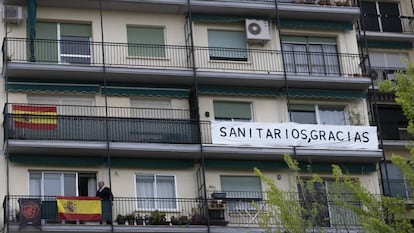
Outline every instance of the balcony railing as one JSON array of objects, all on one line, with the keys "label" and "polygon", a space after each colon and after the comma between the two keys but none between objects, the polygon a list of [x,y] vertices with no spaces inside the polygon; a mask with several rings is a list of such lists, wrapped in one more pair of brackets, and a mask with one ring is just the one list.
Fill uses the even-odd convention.
[{"label": "balcony railing", "polygon": [[92,141],[106,141],[106,133],[105,126],[108,125],[109,131],[108,137],[110,141],[117,142],[160,143],[185,144],[199,143],[199,130],[198,121],[190,119],[188,110],[170,109],[123,108],[117,107],[107,107],[108,117],[105,117],[105,107],[101,107],[58,105],[8,104],[5,110],[5,121],[7,125],[10,139],[39,140],[69,140]]},{"label": "balcony railing", "polygon": [[409,134],[407,131],[407,122],[397,122],[388,122],[390,123],[385,122],[381,122],[382,135],[384,140],[413,140],[414,136]]},{"label": "balcony railing", "polygon": [[[314,5],[341,6],[354,6],[353,1],[349,0],[299,0],[277,0],[278,4],[279,3],[285,4],[283,3],[292,4],[299,4]],[[274,4],[274,0],[214,0],[212,1],[219,2],[236,2],[240,4],[241,3],[263,3]]]},{"label": "balcony railing", "polygon": [[364,25],[362,26],[362,30],[370,31],[375,32],[383,32],[404,33],[413,33],[414,31],[413,16],[388,15],[386,14],[381,15],[362,13],[362,17],[364,21]]},{"label": "balcony railing", "polygon": [[[261,220],[261,213],[268,213],[275,210],[263,199],[236,198],[219,200],[212,199],[182,198],[146,198],[124,197],[115,197],[112,203],[103,201],[101,202],[102,208],[102,219],[112,221],[119,225],[126,224],[118,220],[120,216],[132,215],[136,217],[127,225],[184,225],[187,227],[193,225],[206,225],[208,221],[210,225],[233,226],[249,226],[258,227]],[[36,199],[40,203],[40,210],[41,224],[68,224],[68,222],[62,221],[58,218],[57,202],[55,196],[39,196],[11,195],[5,197],[3,205],[4,209],[6,223],[11,224],[18,224],[20,220],[20,203],[26,199]],[[351,209],[347,209],[334,199],[328,198],[322,203],[318,203],[318,209],[315,213],[320,214],[324,214],[323,219],[324,225],[319,225],[321,227],[358,227],[358,219],[356,214]],[[298,194],[292,193],[291,197],[299,203],[305,208],[316,205],[316,203],[307,203],[298,199]],[[346,204],[357,207],[362,205],[358,202],[354,201],[350,198],[345,197],[341,200]],[[158,221],[150,219],[156,214],[162,218]],[[317,215],[314,221],[321,221]],[[271,225],[276,226],[276,222],[271,223]],[[318,226],[318,222],[314,223]]]},{"label": "balcony railing", "polygon": [[[208,47],[195,47],[193,51],[190,47],[182,46],[115,43],[86,42],[82,41],[44,40],[38,39],[32,40],[25,38],[7,38],[5,42],[7,47],[7,55],[3,58],[9,62],[48,64],[67,64],[87,66],[100,66],[104,64],[108,67],[118,67],[164,69],[181,69],[190,70],[193,65],[190,54],[194,52],[195,58],[194,66],[199,70],[218,71],[251,72],[269,74],[267,73],[283,74],[283,57],[286,63],[287,74],[296,75],[334,76],[350,76],[361,75],[360,63],[362,58],[357,54],[310,52],[282,52],[278,50],[244,49]],[[105,52],[105,61],[102,60],[102,45]],[[66,49],[57,49],[62,47]]]},{"label": "balcony railing", "polygon": [[379,82],[385,80],[395,81],[396,79],[395,73],[399,71],[403,71],[404,72],[406,68],[402,67],[380,67],[372,66],[371,68],[377,72],[378,76],[375,82]]}]

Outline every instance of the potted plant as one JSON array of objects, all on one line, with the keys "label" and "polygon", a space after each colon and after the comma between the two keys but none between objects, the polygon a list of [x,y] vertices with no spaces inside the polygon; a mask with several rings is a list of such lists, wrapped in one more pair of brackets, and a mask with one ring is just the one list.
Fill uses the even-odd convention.
[{"label": "potted plant", "polygon": [[137,225],[143,225],[144,221],[144,217],[143,217],[138,214],[136,214],[135,219]]},{"label": "potted plant", "polygon": [[166,219],[166,214],[161,212],[157,210],[156,210],[152,212],[149,217],[149,224],[152,225],[165,225],[167,224]]},{"label": "potted plant", "polygon": [[193,213],[189,222],[190,224],[195,225],[205,225],[207,224],[207,220],[205,216],[201,214],[197,213]]},{"label": "potted plant", "polygon": [[133,214],[129,214],[125,216],[125,220],[128,222],[128,225],[134,225],[135,223],[135,215]]},{"label": "potted plant", "polygon": [[183,215],[180,215],[176,217],[174,216],[173,215],[170,219],[171,224],[174,225],[185,225],[189,222],[188,217]]},{"label": "potted plant", "polygon": [[125,216],[124,216],[120,214],[118,214],[116,220],[117,224],[120,225],[124,225],[125,223]]}]

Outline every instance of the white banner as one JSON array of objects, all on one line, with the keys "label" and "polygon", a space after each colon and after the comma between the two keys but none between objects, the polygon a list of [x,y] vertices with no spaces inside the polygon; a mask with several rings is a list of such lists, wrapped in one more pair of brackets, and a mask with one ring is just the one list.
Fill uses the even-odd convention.
[{"label": "white banner", "polygon": [[378,150],[378,140],[376,127],[366,126],[332,125],[301,124],[289,122],[285,123],[269,123],[247,122],[212,122],[211,130],[212,130],[212,144],[239,145],[277,147],[277,146],[284,147],[289,146],[319,148],[348,149],[357,149]]}]

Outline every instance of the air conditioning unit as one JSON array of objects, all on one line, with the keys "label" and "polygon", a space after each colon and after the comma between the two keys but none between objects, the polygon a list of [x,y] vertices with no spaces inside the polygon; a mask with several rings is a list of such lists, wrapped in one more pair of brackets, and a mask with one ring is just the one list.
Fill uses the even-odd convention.
[{"label": "air conditioning unit", "polygon": [[3,15],[3,21],[7,19],[7,23],[13,23],[17,24],[21,23],[23,19],[22,8],[21,6],[7,6],[4,8]]},{"label": "air conditioning unit", "polygon": [[245,20],[246,32],[246,36],[249,43],[260,43],[264,44],[265,43],[271,39],[270,31],[269,22],[264,20],[248,19]]}]

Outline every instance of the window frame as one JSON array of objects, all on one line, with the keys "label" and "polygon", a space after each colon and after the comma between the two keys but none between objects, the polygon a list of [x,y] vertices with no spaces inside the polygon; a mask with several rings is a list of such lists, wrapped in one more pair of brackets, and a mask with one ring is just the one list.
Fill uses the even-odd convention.
[{"label": "window frame", "polygon": [[[126,25],[127,41],[127,56],[133,58],[144,58],[163,59],[167,59],[167,53],[168,51],[166,47],[166,30],[165,26],[151,25]],[[128,32],[129,34],[129,29],[148,29],[161,30],[163,38],[162,39],[162,44],[150,43],[144,43],[130,42],[129,39]],[[152,46],[150,51],[149,52],[144,50],[144,54],[140,54],[140,50],[147,48],[147,50],[149,46]],[[154,55],[152,54],[157,54],[155,53],[160,53],[160,55]],[[145,54],[148,53],[149,55]],[[133,53],[131,52],[134,51]]]},{"label": "window frame", "polygon": [[[212,61],[219,61],[248,62],[249,58],[249,52],[248,45],[246,37],[246,33],[245,31],[237,30],[227,30],[221,29],[209,28],[208,30],[207,28],[208,46],[209,60]],[[226,33],[244,33],[243,37],[244,39],[244,44],[243,48],[233,47],[212,46],[210,40],[212,39],[210,33],[214,33],[213,32],[217,33],[221,32]],[[232,56],[217,56],[217,54],[232,54]]]},{"label": "window frame", "polygon": [[[134,177],[135,189],[135,196],[137,199],[136,206],[137,210],[145,211],[150,210],[171,211],[175,211],[179,210],[179,206],[177,188],[177,178],[175,174],[153,173],[135,173]],[[175,197],[173,198],[165,198],[155,197],[159,193],[155,194],[156,188],[156,183],[157,185],[156,178],[158,176],[163,177],[173,177],[174,181],[174,193]],[[151,176],[154,178],[154,182],[152,183],[154,195],[153,197],[139,197],[138,194],[138,184],[137,179],[139,175],[143,176],[147,176],[147,177]],[[171,199],[173,200],[169,203],[173,203],[174,207],[172,208],[161,208],[156,205],[160,202],[156,200],[158,199]],[[140,200],[138,199],[152,199],[153,203],[153,207],[146,207],[148,206],[141,207],[140,204]]]},{"label": "window frame", "polygon": [[252,122],[254,121],[253,110],[253,103],[251,102],[245,101],[241,101],[223,100],[213,100],[213,110],[214,108],[215,109],[214,105],[216,104],[214,103],[226,103],[233,104],[231,103],[240,104],[249,104],[250,118],[251,119],[244,119],[235,117],[227,118],[223,118],[221,117],[217,118],[216,115],[216,111],[214,110],[214,120],[217,121],[221,121],[240,122]]},{"label": "window frame", "polygon": [[[287,73],[300,74],[320,75],[327,76],[340,76],[342,72],[337,42],[337,38],[326,37],[299,36],[291,35],[285,35],[285,39],[281,38],[281,41],[283,49],[283,54],[286,65],[286,69]],[[322,52],[315,52],[311,51],[314,46],[319,46]],[[335,50],[335,52],[324,51],[329,47],[325,46],[332,46]],[[297,46],[303,47],[304,51],[296,51]],[[299,63],[299,67],[305,68],[307,70],[299,71],[297,69]],[[318,72],[318,68],[323,68],[324,72]],[[335,42],[326,42],[327,39],[331,40],[335,39]],[[314,61],[321,61],[321,58],[324,63],[320,64]],[[330,71],[333,68],[335,68],[335,72]],[[296,40],[291,37],[298,37]],[[288,51],[287,47],[291,47]],[[334,61],[335,64],[330,64]],[[333,61],[331,58],[335,58]],[[289,63],[290,60],[293,63]],[[315,38],[319,38],[319,40]]]},{"label": "window frame", "polygon": [[[255,212],[258,210],[252,205],[252,201],[258,202],[260,206],[262,204],[264,198],[263,195],[264,193],[263,188],[263,184],[261,181],[260,177],[256,176],[248,175],[220,175],[220,182],[221,192],[226,193],[225,202],[226,200],[228,210],[231,211],[237,211],[235,212],[242,211]],[[238,179],[247,178],[253,178],[257,179],[259,186],[259,190],[255,191],[227,191],[225,187],[223,187],[223,177],[240,178]],[[227,195],[232,193],[235,192],[236,195]],[[254,197],[256,193],[259,196]],[[243,196],[247,194],[244,198]]]},{"label": "window frame", "polygon": [[[361,4],[362,5],[365,3],[363,2],[371,3],[375,3],[375,9],[376,15],[371,15],[372,13],[367,14],[368,10],[364,12],[363,6],[362,11],[361,17],[375,19],[378,30],[374,29],[365,29],[368,31],[384,32],[388,32],[403,33],[404,31],[403,21],[400,19],[402,11],[401,10],[401,6],[400,2],[396,2],[376,1],[362,1]],[[400,22],[399,26],[401,30],[394,31],[390,30],[384,31],[384,28],[383,21],[385,22],[388,17],[387,14],[382,12],[380,6],[380,4],[385,4],[383,3],[388,4],[396,4],[396,5],[398,9],[398,18],[390,18],[396,20],[394,19],[400,20]],[[364,26],[367,27],[367,25]],[[374,25],[369,25],[372,26]]]},{"label": "window frame", "polygon": [[[293,122],[301,124],[307,124],[326,125],[350,125],[348,109],[349,108],[345,105],[341,104],[337,105],[329,104],[315,104],[303,103],[305,104],[299,103],[290,104],[292,105],[289,109],[290,111],[289,114],[290,121]],[[321,121],[321,116],[320,108],[323,107],[331,107],[336,109],[340,108],[342,109],[343,107],[344,124],[322,124]],[[294,110],[292,106],[304,106],[309,107],[313,106],[313,111],[315,118],[316,122],[314,123],[302,123],[294,121]]]},{"label": "window frame", "polygon": [[[322,211],[324,211],[328,216],[323,215],[323,217],[327,217],[329,219],[323,218],[318,220],[324,221],[323,223],[317,226],[324,227],[335,227],[344,225],[340,223],[336,223],[338,213],[334,213],[334,211],[338,211],[338,208],[343,208],[334,203],[333,199],[336,194],[344,195],[345,193],[346,197],[342,196],[342,200],[349,201],[348,198],[352,198],[352,192],[341,192],[339,193],[330,191],[329,183],[334,183],[334,177],[328,178],[322,178],[322,182],[314,182],[313,188],[315,188],[315,184],[322,184],[322,189],[323,193],[321,192],[315,191],[314,195],[314,197],[308,196],[314,200],[316,196],[316,202],[320,203],[322,202],[319,198],[323,198],[326,205],[324,205]],[[304,200],[304,198],[307,198],[307,192],[303,193],[303,188],[300,187],[300,183],[296,184],[298,199],[302,207],[306,209],[308,208],[301,203],[303,203],[310,200]],[[345,211],[348,211],[347,217],[349,217],[351,213],[353,215],[352,219],[348,219],[355,225],[351,225],[354,226],[358,225],[357,214],[353,213],[352,209],[346,208],[345,206]],[[301,178],[305,185],[307,181],[312,181],[312,177],[303,177]],[[352,205],[357,207],[362,208],[362,203],[355,203],[351,200],[354,204]],[[323,225],[327,223],[329,225]],[[350,224],[349,222],[345,224]]]},{"label": "window frame", "polygon": [[[28,185],[29,195],[35,195],[30,193],[31,187],[30,189],[31,174],[41,174],[40,181],[40,196],[45,197],[45,174],[56,174],[60,175],[59,181],[62,186],[60,188],[60,194],[56,195],[57,196],[61,196],[65,195],[64,190],[65,192],[64,179],[64,175],[66,174],[70,174],[75,175],[75,190],[74,190],[77,197],[79,194],[79,189],[78,178],[79,172],[65,171],[47,171],[29,170],[28,173],[28,177],[29,183]],[[47,196],[48,199],[51,196]]]}]

